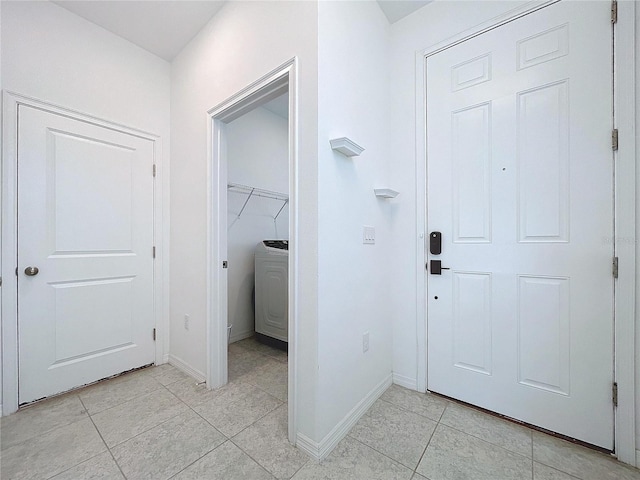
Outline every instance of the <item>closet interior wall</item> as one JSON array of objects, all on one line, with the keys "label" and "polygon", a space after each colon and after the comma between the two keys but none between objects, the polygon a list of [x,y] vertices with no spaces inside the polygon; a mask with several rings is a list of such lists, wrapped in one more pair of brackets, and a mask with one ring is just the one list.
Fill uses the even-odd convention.
[{"label": "closet interior wall", "polygon": [[[230,344],[254,334],[254,309],[252,303],[254,283],[254,253],[256,245],[263,240],[269,239],[288,240],[289,209],[283,198],[288,197],[288,120],[264,107],[258,107],[230,123],[225,128],[227,143],[228,173],[228,219],[228,321],[231,326]],[[266,192],[277,193],[272,196]],[[251,194],[251,188],[257,189]]]}]

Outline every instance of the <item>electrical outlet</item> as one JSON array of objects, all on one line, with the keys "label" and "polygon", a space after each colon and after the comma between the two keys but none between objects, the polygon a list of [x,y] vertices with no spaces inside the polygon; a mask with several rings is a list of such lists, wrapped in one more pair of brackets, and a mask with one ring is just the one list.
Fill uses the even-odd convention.
[{"label": "electrical outlet", "polygon": [[375,227],[371,226],[363,226],[363,244],[375,244]]},{"label": "electrical outlet", "polygon": [[369,332],[365,332],[363,335],[362,343],[363,353],[366,353],[369,349]]},{"label": "electrical outlet", "polygon": [[189,330],[190,316],[187,314],[185,314],[184,317],[184,328],[185,330]]}]

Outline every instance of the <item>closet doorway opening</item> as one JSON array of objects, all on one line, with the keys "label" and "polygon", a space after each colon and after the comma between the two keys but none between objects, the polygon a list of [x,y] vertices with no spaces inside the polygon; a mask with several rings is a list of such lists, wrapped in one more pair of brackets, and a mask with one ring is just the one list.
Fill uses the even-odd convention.
[{"label": "closet doorway opening", "polygon": [[241,382],[266,394],[265,400],[288,410],[288,435],[290,443],[295,443],[295,406],[296,272],[296,127],[295,62],[291,61],[209,111],[211,139],[209,204],[208,347],[207,384],[212,388],[218,388],[229,382]]}]

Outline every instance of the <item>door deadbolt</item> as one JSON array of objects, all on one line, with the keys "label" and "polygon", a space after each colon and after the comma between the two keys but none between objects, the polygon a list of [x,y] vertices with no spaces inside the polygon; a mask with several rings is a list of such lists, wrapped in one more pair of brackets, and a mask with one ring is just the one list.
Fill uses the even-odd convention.
[{"label": "door deadbolt", "polygon": [[24,271],[25,275],[30,276],[34,276],[38,274],[39,273],[39,269],[36,267],[26,267]]}]

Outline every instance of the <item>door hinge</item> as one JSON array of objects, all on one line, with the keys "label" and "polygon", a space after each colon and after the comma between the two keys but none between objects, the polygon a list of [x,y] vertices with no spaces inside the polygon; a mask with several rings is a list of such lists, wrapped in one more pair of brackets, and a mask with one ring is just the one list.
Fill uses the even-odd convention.
[{"label": "door hinge", "polygon": [[17,278],[18,275],[18,267],[15,268],[15,274]]},{"label": "door hinge", "polygon": [[613,151],[617,151],[618,150],[619,142],[619,136],[618,129],[613,129],[612,132],[612,149]]},{"label": "door hinge", "polygon": [[617,279],[619,275],[619,261],[618,257],[614,257],[613,259],[612,266],[612,272],[614,279]]},{"label": "door hinge", "polygon": [[618,386],[617,382],[614,382],[612,386],[612,398],[614,407],[618,407]]},{"label": "door hinge", "polygon": [[153,177],[156,177],[156,164],[153,164]]},{"label": "door hinge", "polygon": [[612,2],[611,9],[611,23],[613,24],[617,23],[618,15],[618,9],[617,0],[613,0]]},{"label": "door hinge", "polygon": [[156,248],[154,245],[152,248],[152,256],[155,260],[156,256]]},{"label": "door hinge", "polygon": [[153,334],[152,332],[153,340],[156,341],[156,328],[153,328]]}]

